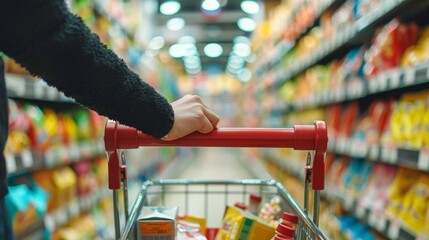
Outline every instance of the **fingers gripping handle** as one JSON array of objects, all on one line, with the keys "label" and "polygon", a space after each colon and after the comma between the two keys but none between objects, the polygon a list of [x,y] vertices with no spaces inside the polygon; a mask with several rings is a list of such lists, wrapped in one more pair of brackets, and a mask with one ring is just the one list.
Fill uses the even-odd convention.
[{"label": "fingers gripping handle", "polygon": [[117,149],[130,149],[137,148],[141,146],[173,146],[178,147],[182,146],[205,147],[252,147],[275,148],[292,148],[298,150],[316,150],[315,157],[313,164],[313,169],[312,180],[313,186],[323,189],[324,183],[324,154],[326,151],[328,138],[326,126],[323,121],[315,121],[313,125],[296,125],[292,128],[218,128],[207,134],[195,132],[185,137],[172,141],[165,141],[151,137],[140,132],[135,129],[120,124],[114,121],[109,120],[106,124],[104,140],[106,150],[109,154],[109,189],[116,189],[120,184],[118,181],[120,174],[118,167],[121,163],[111,163],[111,160],[119,161],[119,157],[110,157],[118,154]]}]

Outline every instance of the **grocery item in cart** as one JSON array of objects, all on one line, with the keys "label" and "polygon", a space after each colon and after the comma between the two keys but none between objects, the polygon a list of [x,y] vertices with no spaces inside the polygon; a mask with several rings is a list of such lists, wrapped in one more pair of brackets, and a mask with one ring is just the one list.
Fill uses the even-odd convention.
[{"label": "grocery item in cart", "polygon": [[176,223],[178,211],[178,207],[150,207],[146,206],[142,208],[140,216],[137,220],[137,231],[138,239],[141,240],[169,239],[174,239],[176,236]]},{"label": "grocery item in cart", "polygon": [[237,239],[260,240],[269,240],[274,236],[275,232],[275,228],[261,219],[239,208],[232,206],[227,206],[221,226],[215,239],[218,240],[233,240]]}]

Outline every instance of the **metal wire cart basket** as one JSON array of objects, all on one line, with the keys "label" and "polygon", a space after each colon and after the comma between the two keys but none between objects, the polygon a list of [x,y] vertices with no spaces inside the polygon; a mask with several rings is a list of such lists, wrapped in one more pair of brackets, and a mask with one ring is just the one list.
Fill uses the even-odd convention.
[{"label": "metal wire cart basket", "polygon": [[[208,134],[193,133],[183,138],[172,141],[164,141],[150,137],[132,128],[121,125],[113,121],[107,121],[104,139],[109,161],[109,188],[113,190],[114,218],[116,239],[131,239],[136,238],[136,231],[135,224],[143,207],[161,203],[164,206],[166,202],[166,196],[171,195],[176,199],[175,204],[182,203],[181,210],[185,215],[194,208],[199,208],[201,216],[208,217],[212,204],[222,202],[224,206],[231,203],[231,200],[244,199],[250,191],[257,192],[266,199],[276,196],[280,197],[283,210],[296,214],[299,218],[294,235],[294,239],[328,239],[318,226],[319,221],[320,191],[324,189],[324,159],[328,141],[326,125],[321,121],[315,121],[313,125],[296,125],[292,128],[219,128]],[[243,147],[266,148],[292,148],[296,150],[305,150],[310,151],[307,158],[307,166],[305,167],[304,204],[302,209],[282,185],[274,180],[259,180],[255,179],[222,181],[216,180],[182,180],[178,179],[149,181],[144,183],[132,207],[128,207],[127,178],[127,167],[121,150],[137,148],[142,146],[207,147]],[[123,190],[125,223],[121,231],[119,200],[119,192]],[[314,191],[313,216],[308,216],[310,187]],[[191,206],[190,201],[199,203]],[[221,214],[223,209],[218,209]]]}]

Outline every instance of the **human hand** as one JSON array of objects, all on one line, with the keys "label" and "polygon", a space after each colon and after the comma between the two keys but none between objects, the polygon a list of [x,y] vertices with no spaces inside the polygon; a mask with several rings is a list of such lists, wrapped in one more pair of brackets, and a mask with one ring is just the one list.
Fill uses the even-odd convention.
[{"label": "human hand", "polygon": [[174,113],[174,123],[172,128],[169,133],[162,138],[162,140],[169,141],[177,139],[196,131],[203,133],[208,133],[212,131],[217,125],[219,121],[219,117],[205,106],[202,100],[199,96],[193,95],[187,95],[172,103],[171,103]]}]

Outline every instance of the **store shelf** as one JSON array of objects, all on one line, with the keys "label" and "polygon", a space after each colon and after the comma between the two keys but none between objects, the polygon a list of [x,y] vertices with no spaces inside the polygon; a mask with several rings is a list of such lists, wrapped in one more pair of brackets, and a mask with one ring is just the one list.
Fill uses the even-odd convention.
[{"label": "store shelf", "polygon": [[429,173],[429,149],[421,149],[417,150],[413,149],[400,148],[393,146],[388,146],[376,144],[370,144],[363,140],[354,139],[338,138],[336,139],[330,138],[328,147],[328,151],[333,153],[345,155],[358,158],[364,158],[374,162],[380,162],[402,167],[405,167],[422,171]]},{"label": "store shelf", "polygon": [[[387,70],[366,81],[360,79],[352,81],[348,81],[345,85],[339,88],[327,90],[313,94],[309,98],[294,102],[290,104],[290,107],[297,110],[301,110],[315,107],[319,107],[331,104],[360,99],[363,98],[388,92],[396,91],[400,89],[405,91],[410,88],[429,83],[429,63],[428,62],[412,67],[391,69],[393,70]],[[287,111],[291,109],[286,109],[282,111]]]},{"label": "store shelf", "polygon": [[273,69],[276,79],[273,85],[273,89],[277,88],[300,73],[324,59],[334,55],[344,47],[351,46],[364,34],[371,30],[375,29],[375,26],[384,20],[393,18],[395,12],[399,10],[407,3],[412,2],[412,0],[385,0],[370,12],[353,23],[350,27],[346,27],[341,31],[340,31],[330,40],[323,41],[323,43],[318,47],[316,51],[308,55],[304,58],[295,62],[290,66],[280,66],[276,69]]},{"label": "store shelf", "polygon": [[99,140],[94,140],[78,143],[77,144],[63,145],[53,147],[44,152],[32,150],[25,150],[18,154],[10,155],[6,155],[8,177],[12,177],[17,175],[42,169],[49,169],[81,161],[98,156],[105,155],[104,142]]},{"label": "store shelf", "polygon": [[348,212],[352,214],[363,222],[367,223],[368,225],[382,235],[385,239],[400,240],[415,240],[419,238],[409,231],[405,229],[399,221],[400,220],[392,219],[390,218],[383,213],[380,213],[364,207],[359,204],[357,199],[353,198],[348,194],[345,193],[338,189],[333,189],[328,186],[323,193],[324,197],[333,201],[339,201],[342,205],[344,209]]},{"label": "store shelf", "polygon": [[32,100],[51,101],[69,103],[74,103],[74,100],[68,98],[62,93],[55,88],[48,86],[48,84],[43,81],[31,78],[30,76],[13,74],[6,74],[5,77],[8,97],[28,99]]},{"label": "store shelf", "polygon": [[102,199],[106,197],[110,197],[111,191],[106,187],[105,189],[101,189],[96,191],[92,193],[87,196],[82,196],[72,200],[65,206],[51,213],[45,215],[43,221],[44,219],[44,226],[51,232],[52,232],[59,227],[66,225],[70,220],[81,215],[83,213],[87,212],[91,209],[95,207],[100,201]]},{"label": "store shelf", "polygon": [[[339,201],[345,210],[358,218],[363,222],[368,224],[368,225],[388,239],[397,240],[415,240],[420,239],[412,233],[404,228],[399,221],[388,218],[384,213],[378,213],[369,209],[365,208],[358,204],[358,200],[350,196],[350,194],[342,192],[341,190],[332,188],[331,186],[326,186],[325,190],[322,193],[322,197],[331,201]],[[304,180],[304,168],[294,161],[289,161],[268,150],[263,152],[263,156],[264,160],[272,162],[281,169],[287,172],[298,179]]]},{"label": "store shelf", "polygon": [[[281,40],[275,46],[272,51],[272,52],[276,54],[272,54],[273,57],[267,60],[263,63],[261,63],[261,66],[257,67],[256,72],[261,74],[269,70],[278,64],[279,64],[283,56],[285,56],[295,45],[298,40],[303,36],[309,32],[309,30],[313,28],[320,18],[325,11],[335,6],[342,4],[345,0],[332,0],[319,3],[318,7],[316,11],[314,22],[312,25],[308,26],[300,31],[300,33],[296,39],[292,42]],[[305,3],[295,8],[293,12],[297,13],[298,12],[309,4],[313,3]],[[290,22],[294,22],[299,16],[293,16]]]}]

